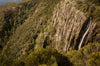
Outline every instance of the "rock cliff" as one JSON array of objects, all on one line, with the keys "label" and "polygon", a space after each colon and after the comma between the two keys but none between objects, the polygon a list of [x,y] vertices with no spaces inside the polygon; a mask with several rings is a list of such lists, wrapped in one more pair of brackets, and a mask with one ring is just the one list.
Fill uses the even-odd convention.
[{"label": "rock cliff", "polygon": [[[78,49],[79,44],[81,41],[82,37],[87,29],[88,29],[90,21],[91,21],[90,18],[90,16],[86,17],[88,16],[84,15],[86,14],[76,8],[76,7],[72,4],[76,2],[75,1],[71,1],[65,0],[65,1],[58,4],[57,5],[54,10],[52,20],[53,24],[52,22],[53,27],[55,27],[56,31],[56,33],[54,37],[55,39],[55,48],[61,51],[68,51],[76,49]],[[90,40],[94,40],[92,38],[92,34],[95,32],[93,32],[95,28],[96,24],[97,23],[92,22],[92,23],[89,30],[87,37],[86,35],[84,42],[83,40],[83,44],[82,46],[86,45]]]}]

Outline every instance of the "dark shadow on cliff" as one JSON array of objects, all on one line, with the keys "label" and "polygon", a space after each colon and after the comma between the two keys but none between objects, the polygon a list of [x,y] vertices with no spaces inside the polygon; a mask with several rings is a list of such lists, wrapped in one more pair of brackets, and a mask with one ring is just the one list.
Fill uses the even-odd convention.
[{"label": "dark shadow on cliff", "polygon": [[[88,27],[90,21],[90,17],[88,17],[86,21],[84,23],[80,31],[79,36],[76,41],[75,49],[78,50],[78,47],[80,42],[82,38],[82,37],[86,31]],[[83,44],[84,46],[84,41]]]}]

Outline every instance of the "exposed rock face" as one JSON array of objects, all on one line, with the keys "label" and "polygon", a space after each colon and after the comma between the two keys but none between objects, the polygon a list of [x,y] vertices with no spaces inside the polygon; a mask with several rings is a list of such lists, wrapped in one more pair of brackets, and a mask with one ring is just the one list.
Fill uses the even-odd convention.
[{"label": "exposed rock face", "polygon": [[[53,27],[57,28],[56,29],[56,33],[54,37],[55,39],[55,45],[54,45],[56,49],[64,52],[69,51],[74,49],[78,49],[79,44],[81,39],[83,35],[87,29],[89,25],[89,22],[90,20],[86,18],[85,14],[82,12],[78,10],[74,7],[73,2],[68,2],[68,0],[65,1],[60,3],[59,3],[55,9],[53,13],[52,21],[53,23],[52,22]],[[93,31],[96,25],[96,23],[95,25],[92,21],[92,23],[89,30],[88,35],[84,38],[87,40],[83,42],[86,44],[87,44],[87,42],[91,39]]]}]

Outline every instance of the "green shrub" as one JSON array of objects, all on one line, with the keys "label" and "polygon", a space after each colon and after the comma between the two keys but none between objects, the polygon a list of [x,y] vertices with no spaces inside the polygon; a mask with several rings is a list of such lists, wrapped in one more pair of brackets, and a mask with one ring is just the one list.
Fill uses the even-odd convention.
[{"label": "green shrub", "polygon": [[[95,66],[100,65],[99,63],[100,59],[99,61],[100,57],[99,59],[100,51],[100,44],[98,43],[94,44],[90,43],[89,44],[85,46],[79,50],[73,50],[67,53],[66,55],[72,63],[76,66],[85,66],[89,65],[90,66]],[[77,59],[77,60],[76,61],[76,59]],[[93,64],[94,65],[92,65],[92,64]]]},{"label": "green shrub", "polygon": [[95,52],[97,53],[93,53],[89,55],[89,59],[87,63],[88,63],[88,66],[100,66],[100,52]]}]

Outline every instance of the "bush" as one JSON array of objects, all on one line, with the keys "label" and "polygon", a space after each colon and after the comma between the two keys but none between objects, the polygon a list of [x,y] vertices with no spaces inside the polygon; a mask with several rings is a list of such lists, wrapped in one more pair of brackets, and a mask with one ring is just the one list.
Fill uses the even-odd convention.
[{"label": "bush", "polygon": [[[92,66],[93,63],[93,66],[96,66],[100,64],[98,63],[100,60],[100,56],[99,58],[100,52],[100,44],[99,43],[93,44],[89,43],[89,44],[85,46],[79,50],[74,50],[67,53],[69,54],[66,54],[66,55],[75,66],[85,66],[89,65]],[[77,59],[77,60],[76,61],[76,59]]]},{"label": "bush", "polygon": [[89,59],[87,63],[88,63],[88,66],[100,66],[100,52],[95,52],[97,53],[93,53],[89,55]]}]

